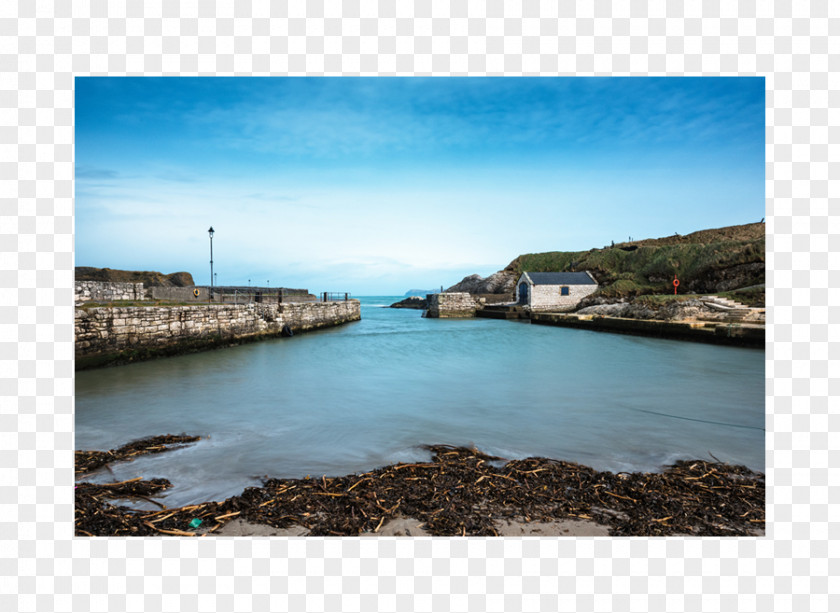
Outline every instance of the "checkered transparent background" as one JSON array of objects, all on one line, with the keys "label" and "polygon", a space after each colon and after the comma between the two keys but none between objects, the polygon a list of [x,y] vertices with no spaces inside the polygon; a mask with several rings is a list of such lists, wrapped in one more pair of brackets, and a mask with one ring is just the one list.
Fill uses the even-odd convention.
[{"label": "checkered transparent background", "polygon": [[[828,401],[840,393],[838,321],[840,223],[829,207],[838,185],[840,29],[840,4],[828,2],[598,2],[315,2],[135,2],[98,0],[74,2],[4,2],[0,4],[0,398],[0,611],[265,611],[269,610],[514,611],[840,610],[837,586],[828,579],[839,574],[837,512],[840,420]],[[73,248],[73,76],[93,74],[324,74],[467,74],[764,75],[767,79],[767,201],[769,318],[767,361],[768,537],[756,539],[329,539],[73,539],[72,462],[73,436],[72,288]]]}]

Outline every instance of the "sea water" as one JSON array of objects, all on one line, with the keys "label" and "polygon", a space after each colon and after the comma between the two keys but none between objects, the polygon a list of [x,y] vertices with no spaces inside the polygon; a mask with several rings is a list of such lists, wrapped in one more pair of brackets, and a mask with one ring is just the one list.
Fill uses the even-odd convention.
[{"label": "sea water", "polygon": [[541,456],[582,463],[604,471],[657,471],[678,459],[715,459],[765,470],[764,351],[486,319],[425,319],[419,310],[387,308],[402,297],[362,297],[361,321],[334,328],[201,353],[76,373],[75,433],[77,450],[107,450],[146,436],[187,433],[203,439],[181,449],[115,464],[89,480],[116,481],[138,477],[166,477],[174,484],[165,501],[170,506],[224,499],[270,477],[339,476],[395,463],[428,460],[427,444],[473,445],[484,452],[510,459]]}]

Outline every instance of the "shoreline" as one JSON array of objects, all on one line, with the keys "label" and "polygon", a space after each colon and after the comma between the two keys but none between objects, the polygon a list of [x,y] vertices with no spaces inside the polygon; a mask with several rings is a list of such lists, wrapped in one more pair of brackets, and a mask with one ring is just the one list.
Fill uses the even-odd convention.
[{"label": "shoreline", "polygon": [[[611,473],[568,462],[544,458],[505,461],[473,449],[440,445],[425,446],[433,453],[432,461],[384,466],[364,473],[330,478],[266,479],[261,487],[251,487],[223,501],[168,508],[153,498],[172,484],[164,479],[136,479],[104,485],[78,481],[75,490],[75,536],[626,536],[762,536],[765,529],[765,477],[744,467],[700,460],[680,461],[656,473]],[[113,451],[76,451],[77,478],[115,462],[147,453],[159,453],[194,442],[197,437],[166,437],[138,440]],[[161,508],[154,511],[138,511],[111,504],[110,499],[145,499]]]},{"label": "shoreline", "polygon": [[[604,313],[580,313],[576,311],[530,310],[511,303],[485,305],[476,301],[474,310],[456,308],[450,305],[442,312],[431,318],[480,318],[510,320],[525,320],[533,324],[583,329],[600,332],[608,332],[656,338],[765,349],[766,326],[763,320],[743,320],[732,317],[675,317],[659,318],[628,315],[622,316]],[[389,308],[416,309],[425,309],[423,316],[427,317],[429,312],[427,302],[408,298],[392,304]],[[615,306],[620,303],[606,305]]]}]

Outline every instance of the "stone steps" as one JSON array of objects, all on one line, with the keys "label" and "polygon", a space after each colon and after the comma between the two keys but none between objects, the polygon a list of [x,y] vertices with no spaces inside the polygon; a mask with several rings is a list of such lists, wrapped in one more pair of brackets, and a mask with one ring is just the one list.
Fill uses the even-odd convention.
[{"label": "stone steps", "polygon": [[730,299],[717,296],[703,296],[700,299],[706,306],[718,311],[725,312],[728,316],[734,320],[741,320],[753,310],[742,303]]},{"label": "stone steps", "polygon": [[712,302],[718,304],[722,306],[726,306],[732,308],[749,308],[741,303],[727,298],[716,296],[704,296],[699,299],[705,302]]}]

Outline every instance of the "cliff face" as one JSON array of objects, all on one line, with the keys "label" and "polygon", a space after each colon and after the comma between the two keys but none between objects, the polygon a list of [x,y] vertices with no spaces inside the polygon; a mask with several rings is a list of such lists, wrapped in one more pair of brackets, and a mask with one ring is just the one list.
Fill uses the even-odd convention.
[{"label": "cliff face", "polygon": [[118,282],[127,283],[142,283],[147,287],[190,287],[195,285],[191,274],[187,272],[179,272],[167,274],[151,271],[128,271],[105,268],[83,267],[75,267],[75,281],[84,281]]},{"label": "cliff face", "polygon": [[673,293],[674,274],[680,279],[679,293],[717,293],[765,284],[765,227],[762,222],[700,231],[690,234],[620,243],[579,252],[551,252],[520,255],[503,270],[484,278],[473,274],[446,291],[464,291],[474,294],[513,294],[515,282],[524,271],[545,272],[590,271],[601,286],[596,296],[618,299],[641,295]]},{"label": "cliff face", "polygon": [[447,289],[446,292],[467,292],[471,294],[509,294],[513,295],[515,283],[519,275],[513,272],[503,270],[484,278],[476,274],[466,277],[460,282]]}]

